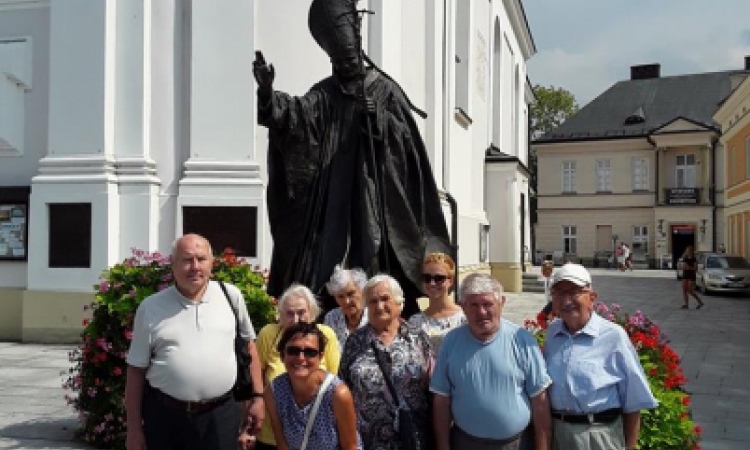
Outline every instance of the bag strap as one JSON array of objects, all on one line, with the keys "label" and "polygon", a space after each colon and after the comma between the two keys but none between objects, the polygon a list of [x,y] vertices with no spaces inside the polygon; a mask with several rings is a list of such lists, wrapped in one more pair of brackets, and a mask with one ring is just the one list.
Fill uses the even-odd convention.
[{"label": "bag strap", "polygon": [[240,330],[239,319],[238,314],[232,302],[227,289],[225,285],[222,281],[218,281],[219,284],[229,304],[235,318],[236,326],[236,336],[240,336]]},{"label": "bag strap", "polygon": [[320,386],[313,405],[307,420],[303,439],[300,450],[305,450],[307,446],[313,423],[314,423],[322,398],[331,382],[333,381],[333,376],[331,373],[327,373],[326,377]]},{"label": "bag strap", "polygon": [[387,386],[394,400],[398,404],[395,406],[400,407],[402,402],[398,395],[390,375],[386,372],[384,363],[381,359],[380,351],[377,348],[373,340],[370,343],[373,350],[376,361],[382,373]]}]

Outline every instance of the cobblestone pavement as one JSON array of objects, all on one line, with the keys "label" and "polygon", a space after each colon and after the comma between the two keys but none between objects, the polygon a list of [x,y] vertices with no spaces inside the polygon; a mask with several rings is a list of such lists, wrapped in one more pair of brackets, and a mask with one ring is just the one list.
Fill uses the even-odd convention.
[{"label": "cobblestone pavement", "polygon": [[[687,388],[693,395],[694,417],[703,430],[702,448],[709,450],[750,450],[750,390],[747,380],[750,375],[750,352],[746,349],[750,338],[750,298],[738,296],[706,296],[703,310],[681,310],[681,289],[672,272],[652,271],[621,272],[593,269],[593,281],[601,301],[619,304],[628,311],[641,310],[658,323],[669,335],[675,350],[681,355],[688,382]],[[66,359],[69,346],[37,345],[0,342],[0,449],[46,449],[91,450],[88,446],[73,439],[73,433],[77,424],[74,412],[65,403],[61,386],[66,371],[70,366]],[[545,302],[543,294],[509,294],[503,317],[520,324],[527,318],[533,318]]]}]

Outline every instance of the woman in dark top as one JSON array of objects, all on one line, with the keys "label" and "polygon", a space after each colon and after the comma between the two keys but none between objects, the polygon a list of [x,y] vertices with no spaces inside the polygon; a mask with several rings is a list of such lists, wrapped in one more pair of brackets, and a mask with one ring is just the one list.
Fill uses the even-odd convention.
[{"label": "woman in dark top", "polygon": [[697,262],[695,256],[693,246],[688,246],[682,258],[683,269],[682,280],[683,302],[682,309],[689,309],[689,296],[693,296],[698,303],[697,309],[703,308],[703,302],[697,294],[695,290],[695,282],[696,278]]}]

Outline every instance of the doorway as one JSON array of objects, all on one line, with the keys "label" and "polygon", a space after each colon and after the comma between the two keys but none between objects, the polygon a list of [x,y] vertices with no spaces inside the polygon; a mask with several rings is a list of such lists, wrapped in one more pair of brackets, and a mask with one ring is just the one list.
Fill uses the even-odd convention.
[{"label": "doorway", "polygon": [[672,255],[673,267],[676,267],[678,261],[685,251],[688,246],[693,246],[695,251],[695,226],[691,225],[671,225],[672,247]]}]

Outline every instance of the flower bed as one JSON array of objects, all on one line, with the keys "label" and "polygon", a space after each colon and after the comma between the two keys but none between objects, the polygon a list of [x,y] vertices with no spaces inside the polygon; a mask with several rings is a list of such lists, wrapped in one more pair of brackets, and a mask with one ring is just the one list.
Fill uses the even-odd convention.
[{"label": "flower bed", "polygon": [[[92,320],[84,320],[81,345],[69,354],[70,361],[73,365],[62,387],[66,390],[66,399],[78,413],[81,426],[77,435],[87,442],[101,448],[117,450],[125,449],[125,415],[123,400],[125,387],[126,359],[132,335],[132,327],[136,309],[145,298],[170,286],[173,282],[170,258],[159,253],[150,253],[134,249],[133,256],[103,272],[100,283],[96,287],[95,301],[88,308],[92,309]],[[214,260],[213,279],[235,284],[243,294],[252,322],[256,330],[275,320],[275,308],[272,300],[265,292],[265,274],[240,259],[230,250],[226,250]]]},{"label": "flower bed", "polygon": [[[658,326],[640,311],[631,314],[625,313],[617,303],[609,306],[603,303],[596,303],[595,310],[601,316],[623,327],[637,351],[642,365],[647,376],[653,394],[659,402],[658,409],[642,411],[639,450],[698,450],[701,430],[691,419],[690,396],[683,388],[686,382],[678,356],[669,345],[667,337]],[[534,334],[542,347],[546,339],[547,319],[541,315],[535,320],[527,320],[524,327]]]}]

